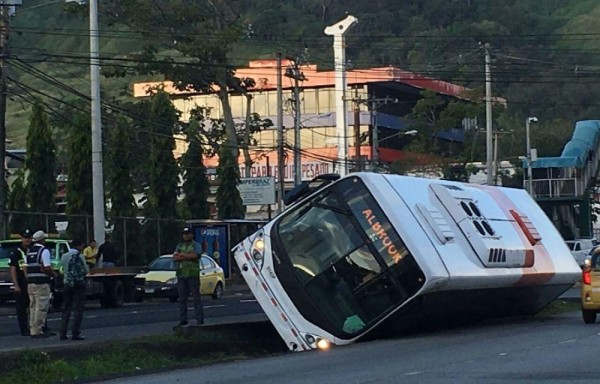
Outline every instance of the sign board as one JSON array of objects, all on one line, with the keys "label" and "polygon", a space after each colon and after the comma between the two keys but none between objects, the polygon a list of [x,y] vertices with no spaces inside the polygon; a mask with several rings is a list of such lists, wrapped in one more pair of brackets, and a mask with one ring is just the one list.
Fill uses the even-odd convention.
[{"label": "sign board", "polygon": [[276,203],[275,190],[275,177],[256,177],[254,178],[241,178],[237,187],[240,193],[244,205],[261,205],[274,204]]}]

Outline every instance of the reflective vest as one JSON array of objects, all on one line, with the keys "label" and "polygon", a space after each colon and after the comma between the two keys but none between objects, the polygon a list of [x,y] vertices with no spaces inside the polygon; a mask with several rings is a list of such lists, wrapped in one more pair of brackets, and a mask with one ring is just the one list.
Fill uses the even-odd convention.
[{"label": "reflective vest", "polygon": [[29,250],[26,255],[27,261],[27,283],[44,284],[49,284],[51,281],[49,276],[44,272],[41,259],[43,250],[47,248],[40,244],[34,244]]}]

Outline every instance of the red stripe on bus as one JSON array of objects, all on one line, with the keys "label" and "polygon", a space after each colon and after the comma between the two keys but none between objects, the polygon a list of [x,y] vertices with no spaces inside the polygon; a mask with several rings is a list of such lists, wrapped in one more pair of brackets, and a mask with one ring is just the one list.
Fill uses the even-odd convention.
[{"label": "red stripe on bus", "polygon": [[[516,221],[512,223],[518,234],[521,238],[525,249],[533,250],[535,259],[533,267],[526,267],[522,268],[522,277],[513,285],[518,286],[537,285],[546,283],[556,274],[556,270],[547,249],[541,241],[532,246],[529,240],[519,224]],[[470,185],[487,193],[497,202],[499,207],[505,214],[509,218],[514,217],[510,211],[520,212],[512,201],[499,189],[483,185]],[[526,255],[526,258],[532,254]]]},{"label": "red stripe on bus", "polygon": [[276,300],[273,298],[271,298],[271,300],[274,306],[277,307],[278,306]]},{"label": "red stripe on bus", "polygon": [[298,337],[298,334],[296,330],[292,328],[291,327],[292,334],[296,337]]},{"label": "red stripe on bus", "polygon": [[254,267],[253,266],[253,271],[256,276],[259,276],[259,274],[258,270]]},{"label": "red stripe on bus", "polygon": [[288,322],[288,320],[284,313],[281,313],[281,315],[282,319],[286,322]]},{"label": "red stripe on bus", "polygon": [[269,292],[268,287],[266,283],[262,282],[261,284],[263,288],[267,293]]},{"label": "red stripe on bus", "polygon": [[250,257],[248,253],[246,251],[244,254],[247,260],[250,261]]}]

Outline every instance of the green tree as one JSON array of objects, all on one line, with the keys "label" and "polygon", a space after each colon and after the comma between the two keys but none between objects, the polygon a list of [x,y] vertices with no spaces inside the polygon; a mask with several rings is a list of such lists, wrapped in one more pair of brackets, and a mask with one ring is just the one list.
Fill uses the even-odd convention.
[{"label": "green tree", "polygon": [[200,123],[194,118],[186,129],[186,139],[188,146],[186,153],[182,156],[180,164],[183,170],[183,185],[182,187],[184,195],[185,211],[189,217],[184,218],[204,219],[210,217],[208,198],[210,193],[209,184],[206,173],[206,169],[203,163],[204,152],[200,135]]},{"label": "green tree", "polygon": [[[146,199],[144,210],[146,217],[150,219],[168,219],[158,222],[150,220],[146,225],[146,239],[159,239],[158,244],[160,253],[172,251],[178,239],[177,214],[176,210],[179,175],[179,169],[173,154],[175,148],[174,129],[178,121],[178,114],[171,102],[168,95],[163,91],[159,91],[152,98],[150,113],[148,119],[152,123],[150,157],[149,182],[146,194]],[[151,254],[157,252],[147,252]]]},{"label": "green tree", "polygon": [[[18,212],[27,212],[29,207],[28,207],[26,199],[22,197],[26,195],[25,175],[22,169],[15,174],[16,177],[12,184],[8,197],[7,206],[8,210]],[[28,226],[27,216],[23,213],[12,213],[9,222],[11,233],[19,233]]]},{"label": "green tree", "polygon": [[126,120],[119,119],[108,127],[107,138],[108,143],[105,157],[107,188],[107,195],[110,201],[110,209],[108,217],[113,228],[112,233],[112,242],[117,250],[117,254],[123,258],[123,263],[127,255],[127,264],[138,265],[144,265],[147,261],[143,252],[139,252],[140,225],[136,218],[137,210],[134,198],[134,185],[131,172],[132,157],[131,144],[133,140],[130,126]]},{"label": "green tree", "polygon": [[[120,23],[141,34],[145,40],[139,60],[131,72],[146,74],[162,74],[179,89],[201,92],[216,92],[221,102],[223,117],[227,132],[226,140],[231,148],[237,153],[236,131],[229,99],[230,91],[243,91],[243,81],[235,77],[233,67],[228,55],[232,52],[234,44],[238,42],[244,34],[244,26],[237,9],[245,2],[241,0],[222,1],[202,0],[170,0],[167,5],[160,1],[134,0],[107,0],[102,8],[111,22]],[[158,47],[177,52],[178,60],[159,54]],[[118,69],[110,74],[123,75],[123,68]]]},{"label": "green tree", "polygon": [[[56,211],[55,194],[57,190],[56,177],[56,168],[55,147],[52,138],[52,134],[44,108],[39,104],[34,104],[32,110],[26,142],[26,150],[27,154],[25,163],[25,167],[28,177],[27,176],[26,192],[25,196],[29,204],[31,211],[35,213],[53,213]],[[53,226],[50,228],[46,228],[46,218],[42,215],[37,215],[29,222],[34,230],[39,229],[54,230]],[[53,220],[48,220],[49,224]]]},{"label": "green tree", "polygon": [[87,237],[91,236],[93,223],[91,216],[93,212],[91,145],[90,127],[91,123],[89,114],[84,111],[71,111],[71,119],[66,128],[67,134],[66,145],[67,169],[68,181],[67,179],[66,212],[69,223],[67,230],[70,237],[91,240]]},{"label": "green tree", "polygon": [[219,184],[216,195],[216,200],[218,212],[219,219],[236,219],[243,218],[245,210],[237,187],[240,178],[237,157],[234,155],[233,150],[224,145],[221,149],[217,173]]}]

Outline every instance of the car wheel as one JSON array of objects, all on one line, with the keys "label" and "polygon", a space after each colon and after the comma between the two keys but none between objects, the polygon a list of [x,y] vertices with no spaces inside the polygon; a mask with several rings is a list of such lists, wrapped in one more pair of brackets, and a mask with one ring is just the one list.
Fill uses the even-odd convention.
[{"label": "car wheel", "polygon": [[216,286],[214,291],[212,295],[212,298],[215,300],[219,300],[222,298],[223,292],[223,285],[220,281]]},{"label": "car wheel", "polygon": [[597,316],[597,312],[592,310],[590,310],[582,309],[582,315],[583,319],[586,324],[594,324],[596,321]]}]

